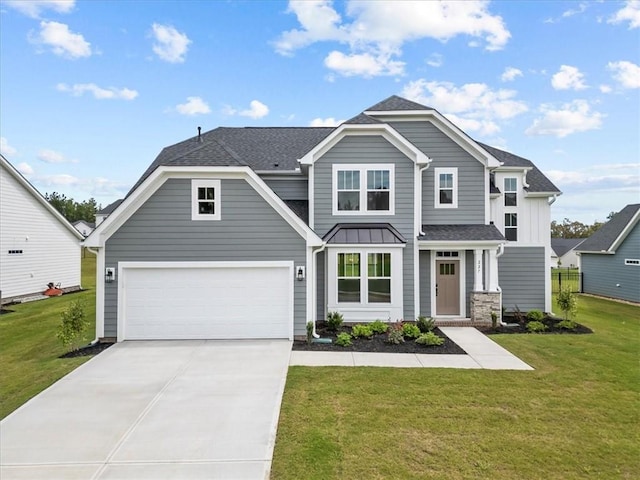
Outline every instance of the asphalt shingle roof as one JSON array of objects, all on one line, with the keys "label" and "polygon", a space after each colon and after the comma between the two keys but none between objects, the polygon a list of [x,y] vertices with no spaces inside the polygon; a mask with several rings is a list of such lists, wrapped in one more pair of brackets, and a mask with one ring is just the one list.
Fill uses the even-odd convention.
[{"label": "asphalt shingle roof", "polygon": [[558,257],[561,257],[571,250],[578,246],[582,242],[586,239],[583,238],[551,238],[551,247]]},{"label": "asphalt shingle roof", "polygon": [[308,225],[309,211],[308,204],[309,202],[305,200],[284,200],[284,203],[299,217]]},{"label": "asphalt shingle roof", "polygon": [[111,213],[122,203],[123,199],[119,199],[115,201],[108,205],[96,214],[107,215]]},{"label": "asphalt shingle roof", "polygon": [[640,204],[629,204],[614,216],[581,244],[577,250],[583,252],[598,252],[609,251],[616,240],[633,219],[640,209]]},{"label": "asphalt shingle roof", "polygon": [[392,95],[386,99],[376,104],[365,110],[366,111],[392,111],[415,110],[433,110],[432,108],[403,98],[396,95]]},{"label": "asphalt shingle roof", "polygon": [[386,222],[381,224],[336,224],[322,239],[329,244],[405,244],[407,240],[393,227]]},{"label": "asphalt shingle roof", "polygon": [[422,225],[423,235],[418,236],[418,240],[425,241],[503,241],[506,239],[493,224],[488,225],[478,224],[466,224],[462,225]]},{"label": "asphalt shingle roof", "polygon": [[344,122],[346,124],[381,124],[386,123],[362,113]]}]

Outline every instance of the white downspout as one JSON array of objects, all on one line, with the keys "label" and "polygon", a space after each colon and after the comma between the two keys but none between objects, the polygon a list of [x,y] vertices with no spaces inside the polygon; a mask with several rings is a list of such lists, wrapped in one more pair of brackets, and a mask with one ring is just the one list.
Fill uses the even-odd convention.
[{"label": "white downspout", "polygon": [[[317,305],[317,254],[324,251],[326,247],[324,243],[321,247],[313,252],[313,278],[311,283],[312,285],[312,300],[313,310],[312,314],[313,324],[313,331],[312,336],[315,338],[320,338],[319,334],[317,334],[316,329]],[[325,276],[326,278],[326,271]]]}]

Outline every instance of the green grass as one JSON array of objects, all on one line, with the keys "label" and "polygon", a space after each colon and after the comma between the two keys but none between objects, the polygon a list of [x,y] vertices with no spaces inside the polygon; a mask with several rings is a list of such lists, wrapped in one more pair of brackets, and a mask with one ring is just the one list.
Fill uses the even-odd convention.
[{"label": "green grass", "polygon": [[18,407],[90,358],[86,357],[63,359],[57,357],[67,352],[55,335],[60,321],[60,315],[72,301],[82,299],[85,303],[85,309],[89,323],[86,333],[88,342],[95,336],[95,256],[88,253],[82,260],[82,285],[86,290],[82,292],[8,307],[15,312],[0,316],[0,418],[4,418]]},{"label": "green grass", "polygon": [[491,337],[535,368],[533,372],[517,371],[311,367],[292,367],[289,371],[280,418],[271,477],[275,479],[340,479],[344,478],[455,479],[627,479],[636,478],[640,469],[640,371],[638,367],[640,338],[640,307],[599,299],[581,296],[577,320],[593,329],[592,335],[501,335]]},{"label": "green grass", "polygon": [[559,292],[561,287],[564,288],[570,288],[572,292],[580,292],[580,273],[578,269],[560,268],[551,268],[551,275],[552,291],[555,293]]}]

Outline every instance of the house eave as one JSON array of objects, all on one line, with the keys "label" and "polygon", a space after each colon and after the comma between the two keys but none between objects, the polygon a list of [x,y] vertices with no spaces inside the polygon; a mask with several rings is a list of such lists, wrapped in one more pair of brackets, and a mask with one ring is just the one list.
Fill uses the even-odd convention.
[{"label": "house eave", "polygon": [[441,249],[444,250],[462,250],[480,248],[496,248],[501,245],[505,245],[507,241],[501,240],[462,240],[458,241],[438,240],[417,240],[418,249],[427,250]]}]

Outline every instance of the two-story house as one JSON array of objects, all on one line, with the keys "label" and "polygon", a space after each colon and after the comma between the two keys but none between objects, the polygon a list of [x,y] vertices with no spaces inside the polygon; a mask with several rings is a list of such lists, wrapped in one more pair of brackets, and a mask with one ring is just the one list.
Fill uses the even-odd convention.
[{"label": "two-story house", "polygon": [[440,322],[489,323],[491,313],[513,308],[551,310],[549,275],[550,243],[550,205],[560,192],[530,161],[475,141],[435,110],[394,95],[335,128],[218,128],[164,149],[121,203],[84,243],[98,252],[97,336],[118,339],[229,338],[288,338],[305,335],[305,324],[326,318],[327,312],[340,311],[348,322],[412,320],[421,315],[434,317]]}]

